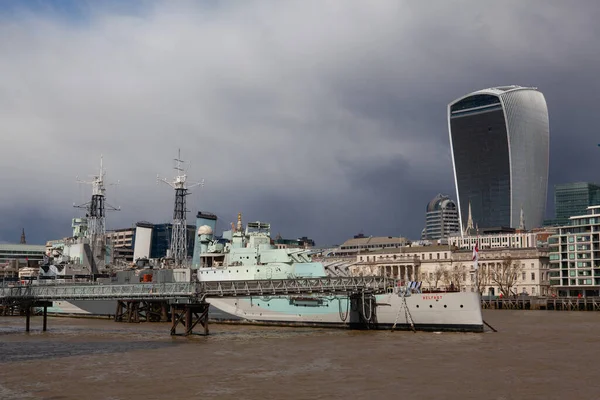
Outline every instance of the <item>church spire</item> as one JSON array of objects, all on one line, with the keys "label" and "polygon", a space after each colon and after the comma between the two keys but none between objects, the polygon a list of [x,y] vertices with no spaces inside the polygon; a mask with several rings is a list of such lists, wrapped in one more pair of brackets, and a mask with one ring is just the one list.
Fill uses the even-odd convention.
[{"label": "church spire", "polygon": [[21,236],[20,240],[20,244],[26,244],[26,238],[24,229],[23,227]]},{"label": "church spire", "polygon": [[523,208],[521,208],[520,213],[520,217],[519,230],[525,231],[525,218]]},{"label": "church spire", "polygon": [[470,235],[475,229],[472,217],[471,207],[471,203],[469,200],[468,211],[468,218],[467,225],[465,229],[465,235]]}]

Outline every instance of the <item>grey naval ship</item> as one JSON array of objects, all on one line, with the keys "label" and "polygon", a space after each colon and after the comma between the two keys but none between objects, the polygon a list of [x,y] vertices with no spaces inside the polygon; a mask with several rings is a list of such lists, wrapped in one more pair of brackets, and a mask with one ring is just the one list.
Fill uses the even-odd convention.
[{"label": "grey naval ship", "polygon": [[[413,329],[418,330],[483,332],[483,323],[480,302],[477,294],[468,292],[420,293],[418,282],[409,282],[401,286],[397,284],[390,286],[386,293],[376,295],[376,305],[373,309],[359,310],[360,302],[353,302],[348,295],[254,296],[231,298],[207,298],[211,305],[210,316],[213,322],[243,323],[275,325],[338,327],[351,327],[353,322],[359,319],[359,314],[376,313],[374,327],[380,329],[394,328],[400,330]],[[210,225],[199,225],[197,232],[198,257],[199,265],[195,268],[189,268],[189,274],[178,274],[199,281],[264,280],[273,279],[314,278],[331,276],[333,269],[326,263],[313,261],[309,250],[300,249],[278,248],[271,243],[270,224],[262,222],[249,222],[243,230],[239,214],[237,227],[229,232],[230,238],[216,237]],[[115,313],[116,301],[82,301],[56,302],[49,312],[67,314],[111,315]],[[126,272],[130,277],[127,281],[141,281],[138,277],[153,273],[157,278],[160,272],[167,272],[160,268],[150,269],[146,267],[135,271],[116,272],[117,277]],[[67,244],[67,248],[72,255],[74,246]],[[336,271],[345,269],[337,263]],[[70,271],[74,272],[74,266],[70,266]]]},{"label": "grey naval ship", "polygon": [[[73,237],[64,240],[49,243],[46,259],[40,267],[40,274],[36,284],[43,284],[49,281],[68,282],[93,280],[104,284],[134,282],[163,282],[171,280],[200,281],[243,281],[326,277],[351,271],[346,266],[337,262],[316,262],[308,249],[277,248],[271,239],[270,224],[262,222],[250,222],[243,228],[241,214],[238,214],[237,224],[220,236],[214,234],[217,217],[211,214],[197,220],[193,260],[185,259],[183,265],[176,265],[177,270],[167,263],[138,259],[134,265],[118,266],[114,264],[114,249],[106,237],[104,225],[104,172],[101,165],[100,175],[94,177],[92,200],[85,205],[87,217],[73,219]],[[479,294],[466,292],[420,293],[420,282],[393,281],[386,292],[375,295],[375,306],[365,308],[365,302],[353,301],[349,295],[324,294],[272,296],[254,296],[231,298],[207,298],[211,306],[209,313],[212,321],[263,324],[321,326],[328,327],[350,327],[361,315],[372,321],[375,328],[483,332],[483,323]],[[115,315],[116,301],[79,300],[75,301],[56,301],[48,311],[55,314],[86,315]],[[185,174],[176,177],[173,185],[179,198],[185,198]],[[181,206],[180,214],[184,216],[185,204],[175,202]]]}]

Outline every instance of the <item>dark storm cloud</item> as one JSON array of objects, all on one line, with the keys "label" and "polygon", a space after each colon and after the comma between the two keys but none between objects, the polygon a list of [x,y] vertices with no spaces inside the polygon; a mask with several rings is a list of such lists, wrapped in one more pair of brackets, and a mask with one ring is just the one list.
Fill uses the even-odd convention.
[{"label": "dark storm cloud", "polygon": [[418,237],[423,226],[425,204],[439,192],[455,197],[448,140],[446,105],[457,97],[485,87],[512,84],[537,87],[545,94],[550,114],[551,155],[550,184],[579,180],[597,181],[600,151],[597,145],[600,50],[597,43],[599,7],[596,2],[531,1],[496,2],[298,1],[260,2],[165,3],[135,2],[135,7],[100,7],[88,2],[83,10],[85,23],[76,24],[77,12],[60,19],[55,12],[12,13],[0,21],[0,119],[3,131],[0,184],[0,240],[16,241],[24,224],[30,239],[39,242],[69,234],[73,203],[86,201],[74,179],[95,172],[102,152],[110,181],[121,180],[119,187],[109,187],[108,201],[124,209],[108,216],[108,227],[128,227],[137,220],[169,221],[173,194],[169,187],[155,185],[156,174],[171,177],[171,161],[180,147],[184,159],[190,160],[189,180],[206,179],[206,185],[187,199],[191,217],[199,209],[218,213],[224,228],[241,210],[245,220],[268,220],[284,237],[311,236],[321,245],[339,243],[362,229],[365,234]]}]

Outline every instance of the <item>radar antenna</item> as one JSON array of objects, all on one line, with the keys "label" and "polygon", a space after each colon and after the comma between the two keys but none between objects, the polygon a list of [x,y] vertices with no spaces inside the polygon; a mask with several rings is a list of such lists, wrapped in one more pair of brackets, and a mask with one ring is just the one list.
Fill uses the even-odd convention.
[{"label": "radar antenna", "polygon": [[100,171],[98,175],[91,175],[92,179],[89,181],[80,180],[77,176],[77,182],[79,183],[92,185],[92,196],[90,201],[81,205],[74,205],[74,207],[86,209],[86,216],[88,225],[87,236],[91,238],[101,236],[105,236],[106,231],[105,218],[105,211],[120,211],[120,207],[116,208],[110,205],[105,203],[105,178],[106,172],[103,167],[103,157],[101,154],[100,161]]},{"label": "radar antenna", "polygon": [[187,185],[187,173],[182,166],[185,162],[181,159],[180,148],[177,157],[175,160],[175,169],[178,175],[171,181],[161,178],[157,174],[157,183],[162,182],[175,189],[175,197],[173,219],[172,235],[170,249],[171,256],[174,260],[176,265],[181,265],[187,259],[187,233],[186,214],[188,211],[186,208],[186,196],[190,194],[189,189],[198,186],[204,186],[204,179],[199,182]]}]

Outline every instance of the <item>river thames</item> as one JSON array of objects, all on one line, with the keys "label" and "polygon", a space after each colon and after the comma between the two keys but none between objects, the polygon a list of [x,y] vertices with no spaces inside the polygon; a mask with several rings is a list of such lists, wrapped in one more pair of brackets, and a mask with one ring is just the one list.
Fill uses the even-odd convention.
[{"label": "river thames", "polygon": [[24,333],[24,317],[0,317],[0,399],[197,399],[399,399],[528,399],[597,398],[600,391],[598,376],[600,314],[593,312],[488,310],[484,312],[484,319],[500,332],[468,333],[426,333],[242,326],[211,324],[209,337],[169,337],[169,323],[128,324],[94,319],[48,318],[49,332],[41,332],[41,317],[32,318],[32,333]]}]

